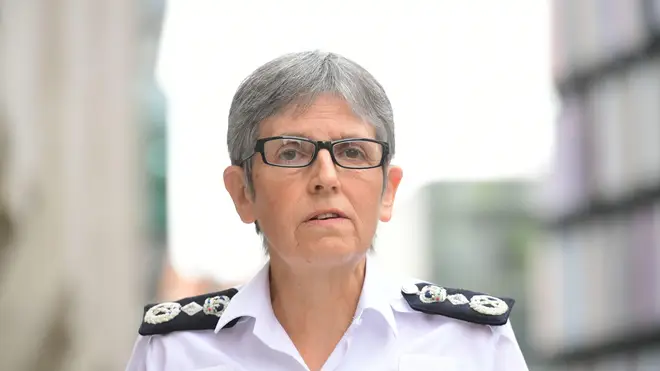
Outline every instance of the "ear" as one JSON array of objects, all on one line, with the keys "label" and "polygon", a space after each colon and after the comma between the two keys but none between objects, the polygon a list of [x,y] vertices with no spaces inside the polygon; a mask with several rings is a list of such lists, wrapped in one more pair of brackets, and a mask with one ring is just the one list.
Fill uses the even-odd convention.
[{"label": "ear", "polygon": [[388,168],[388,172],[386,180],[386,187],[383,194],[381,200],[380,217],[380,221],[387,222],[391,219],[392,215],[393,206],[395,198],[396,193],[403,176],[403,172],[401,168],[397,166],[391,166]]},{"label": "ear", "polygon": [[238,214],[243,222],[247,224],[254,223],[256,219],[254,215],[253,206],[253,200],[246,183],[245,182],[245,174],[243,169],[239,166],[229,166],[224,171],[223,175],[225,187],[232,199]]}]

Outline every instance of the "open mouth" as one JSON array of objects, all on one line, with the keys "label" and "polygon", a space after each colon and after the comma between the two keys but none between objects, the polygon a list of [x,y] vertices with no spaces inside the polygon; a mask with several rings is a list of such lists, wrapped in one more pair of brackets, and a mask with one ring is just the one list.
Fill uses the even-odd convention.
[{"label": "open mouth", "polygon": [[338,210],[323,210],[309,216],[308,215],[307,222],[318,221],[326,221],[339,220],[348,219],[345,214]]},{"label": "open mouth", "polygon": [[324,220],[337,219],[344,218],[344,217],[336,213],[325,213],[314,216],[308,220]]}]

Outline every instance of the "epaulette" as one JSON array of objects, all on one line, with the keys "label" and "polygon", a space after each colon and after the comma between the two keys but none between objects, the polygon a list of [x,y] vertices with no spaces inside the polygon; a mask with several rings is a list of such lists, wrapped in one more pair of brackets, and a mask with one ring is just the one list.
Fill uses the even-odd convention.
[{"label": "epaulette", "polygon": [[468,290],[445,288],[429,283],[421,283],[404,285],[401,292],[411,308],[424,313],[444,316],[477,324],[500,326],[506,324],[514,304],[516,300],[509,298],[500,298]]},{"label": "epaulette", "polygon": [[[177,301],[146,305],[144,308],[144,317],[138,332],[142,336],[153,335],[161,335],[179,331],[187,331],[215,329],[219,319],[232,298],[239,290],[232,288],[227,290],[201,295],[185,298]],[[234,327],[238,319],[228,323],[224,328]]]}]

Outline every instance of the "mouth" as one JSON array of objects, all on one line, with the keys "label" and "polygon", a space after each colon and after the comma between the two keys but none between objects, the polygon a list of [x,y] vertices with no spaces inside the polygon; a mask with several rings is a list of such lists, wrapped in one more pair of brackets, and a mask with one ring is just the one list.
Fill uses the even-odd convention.
[{"label": "mouth", "polygon": [[323,211],[317,212],[309,216],[306,220],[307,222],[316,221],[334,220],[341,219],[348,219],[345,214],[338,210],[325,210]]}]

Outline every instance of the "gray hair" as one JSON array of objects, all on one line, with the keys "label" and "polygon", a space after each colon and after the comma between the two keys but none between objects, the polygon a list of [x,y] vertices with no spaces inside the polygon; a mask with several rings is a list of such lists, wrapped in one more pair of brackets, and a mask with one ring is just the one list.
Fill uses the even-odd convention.
[{"label": "gray hair", "polygon": [[[259,135],[259,126],[262,121],[279,113],[294,104],[299,112],[309,107],[322,94],[333,94],[344,99],[351,107],[354,113],[373,126],[376,132],[376,139],[388,142],[391,157],[395,152],[394,118],[391,104],[382,86],[368,71],[356,63],[338,54],[318,51],[308,51],[283,55],[261,66],[242,82],[234,95],[229,113],[227,143],[232,165],[243,166],[249,192],[254,195],[251,161],[243,161],[253,154]],[[258,234],[260,228],[255,222]]]}]

